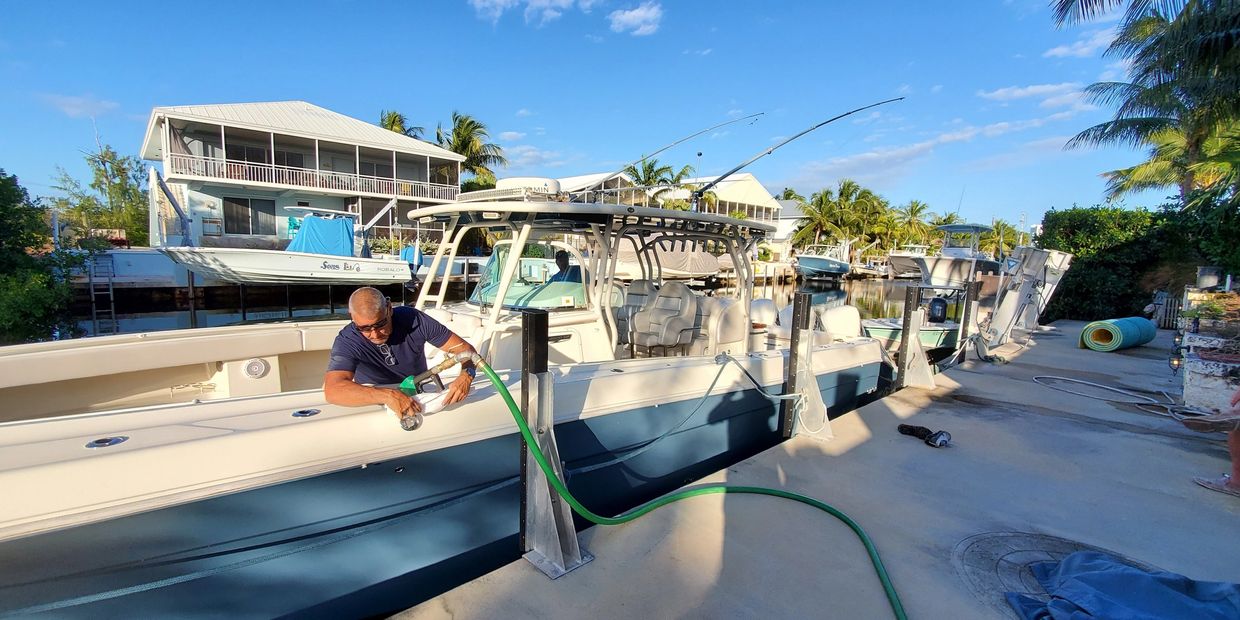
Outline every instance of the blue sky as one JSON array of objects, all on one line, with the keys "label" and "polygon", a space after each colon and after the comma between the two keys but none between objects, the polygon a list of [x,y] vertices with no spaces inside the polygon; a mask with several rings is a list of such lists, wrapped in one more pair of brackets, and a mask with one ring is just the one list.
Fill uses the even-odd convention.
[{"label": "blue sky", "polygon": [[[849,109],[903,94],[907,99],[827,125],[748,168],[773,192],[788,185],[807,195],[851,177],[897,204],[922,199],[936,212],[956,211],[972,221],[1040,219],[1045,209],[1102,202],[1104,185],[1098,173],[1141,162],[1142,153],[1128,149],[1062,150],[1068,137],[1111,116],[1111,111],[1089,105],[1078,96],[1082,85],[1123,76],[1123,65],[1102,57],[1114,20],[1055,29],[1046,0],[991,2],[737,2],[650,0],[441,0],[411,3],[222,2],[99,8],[52,2],[10,4],[0,35],[0,168],[16,175],[33,195],[51,195],[56,166],[84,178],[81,152],[94,147],[94,128],[123,154],[136,154],[152,106],[302,99],[373,123],[382,109],[397,109],[430,130],[458,109],[485,122],[512,162],[500,175],[566,176],[613,169],[676,139],[731,118],[765,111],[756,124],[738,123],[662,154],[660,160],[716,175],[792,134]],[[1128,198],[1128,206],[1156,206],[1167,191]]]}]

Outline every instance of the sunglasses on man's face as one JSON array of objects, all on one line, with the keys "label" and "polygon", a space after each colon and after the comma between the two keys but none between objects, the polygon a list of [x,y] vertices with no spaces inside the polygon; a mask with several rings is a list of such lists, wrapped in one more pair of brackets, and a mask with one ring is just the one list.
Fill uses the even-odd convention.
[{"label": "sunglasses on man's face", "polygon": [[361,332],[366,333],[371,333],[382,329],[387,326],[390,317],[386,317],[368,325],[359,325],[354,323],[355,327]]}]

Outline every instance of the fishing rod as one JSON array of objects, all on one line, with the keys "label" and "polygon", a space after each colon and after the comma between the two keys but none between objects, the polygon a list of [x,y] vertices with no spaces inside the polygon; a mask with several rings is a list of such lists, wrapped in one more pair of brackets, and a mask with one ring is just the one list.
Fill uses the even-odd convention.
[{"label": "fishing rod", "polygon": [[653,152],[627,164],[615,172],[603,178],[608,179],[622,173],[630,167],[655,156],[671,148],[698,136],[733,123],[749,119],[754,119],[750,124],[757,121],[757,118],[765,114],[764,112],[757,113],[734,119],[712,126],[675,141]]},{"label": "fishing rod", "polygon": [[904,99],[904,97],[898,97],[860,107],[816,124],[768,149],[762,151],[753,157],[725,173],[711,182],[693,192],[691,210],[697,211],[700,199],[706,192],[725,179],[765,156],[769,155],[779,148],[823,126],[840,119],[864,110]]}]

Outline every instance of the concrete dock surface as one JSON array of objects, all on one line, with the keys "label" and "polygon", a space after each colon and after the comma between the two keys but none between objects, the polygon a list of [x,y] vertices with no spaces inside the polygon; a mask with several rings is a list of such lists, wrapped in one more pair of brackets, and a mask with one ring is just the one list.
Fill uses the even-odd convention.
[{"label": "concrete dock surface", "polygon": [[[938,376],[936,390],[905,389],[832,421],[833,440],[795,438],[688,487],[711,483],[776,487],[820,499],[851,515],[873,538],[910,618],[1015,618],[1002,599],[1003,591],[1038,592],[1026,566],[1085,548],[1101,549],[1141,566],[1172,571],[1200,580],[1240,582],[1240,499],[1196,486],[1192,476],[1217,475],[1229,469],[1224,434],[1194,434],[1170,419],[1121,405],[1056,391],[1033,382],[1035,376],[1064,376],[1147,393],[1179,392],[1180,379],[1168,368],[1172,333],[1163,332],[1149,345],[1110,354],[1075,348],[1083,323],[1061,321],[999,351],[1009,364],[970,360]],[[579,538],[596,560],[554,581],[522,559],[399,614],[397,618],[785,618],[796,617],[891,618],[890,608],[861,543],[843,523],[808,506],[770,496],[712,495],[680,501],[623,526],[589,528]],[[939,450],[895,431],[900,422],[951,432],[953,446]]]}]

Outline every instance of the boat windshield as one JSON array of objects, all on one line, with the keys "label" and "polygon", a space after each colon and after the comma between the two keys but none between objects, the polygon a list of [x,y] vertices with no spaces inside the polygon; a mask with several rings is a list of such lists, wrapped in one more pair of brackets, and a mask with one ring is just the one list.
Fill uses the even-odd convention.
[{"label": "boat windshield", "polygon": [[[529,309],[562,310],[583,309],[587,307],[586,299],[584,271],[574,256],[570,254],[567,270],[560,271],[554,258],[542,258],[544,254],[555,255],[552,246],[532,245],[527,247],[527,255],[521,257],[518,270],[503,297],[502,304],[505,309]],[[499,245],[494,250],[468,300],[472,305],[493,306],[500,290],[504,266],[511,251],[511,245]]]}]

